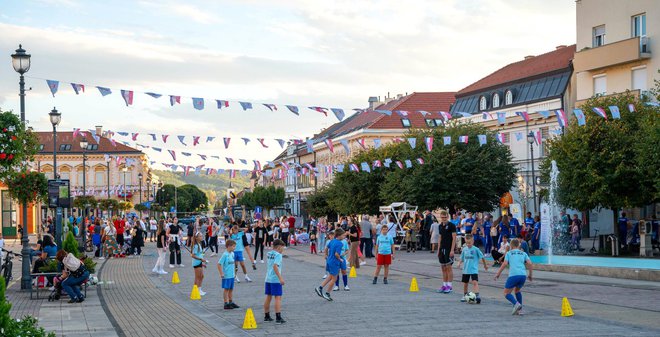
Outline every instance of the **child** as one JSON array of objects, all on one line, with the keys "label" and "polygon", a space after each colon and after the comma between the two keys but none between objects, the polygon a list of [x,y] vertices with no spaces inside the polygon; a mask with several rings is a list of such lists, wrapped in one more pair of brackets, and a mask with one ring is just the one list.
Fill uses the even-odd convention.
[{"label": "child", "polygon": [[[331,241],[334,237],[334,232],[328,232],[327,235],[327,239],[325,243],[324,252],[324,257],[327,262],[328,256],[328,247]],[[326,279],[328,276],[328,266],[326,262],[326,267],[324,277],[323,275],[323,279]]]},{"label": "child", "polygon": [[[511,250],[506,253],[503,264],[501,266],[495,276],[496,281],[506,266],[509,265],[509,276],[505,285],[504,294],[506,299],[513,304],[513,308],[512,315],[520,314],[522,307],[522,297],[521,290],[524,285],[527,278],[527,274],[526,265],[529,269],[529,281],[532,281],[532,277],[533,265],[528,255],[520,249],[520,241],[517,239],[513,239],[510,243]],[[515,291],[515,298],[510,292]]]},{"label": "child", "polygon": [[377,262],[377,266],[374,275],[373,284],[377,284],[377,279],[380,272],[381,267],[384,266],[384,274],[383,283],[388,285],[388,280],[389,266],[394,257],[394,242],[392,238],[388,235],[388,228],[385,226],[381,226],[381,231],[376,240]]},{"label": "child", "polygon": [[571,245],[572,249],[578,249],[578,237],[579,229],[578,225],[576,221],[573,221],[570,229],[571,237]]},{"label": "child", "polygon": [[275,309],[276,315],[275,324],[284,324],[286,321],[282,318],[281,313],[282,287],[284,286],[285,282],[281,274],[282,270],[282,254],[285,244],[283,241],[278,239],[273,242],[273,250],[267,253],[267,271],[265,281],[265,293],[266,297],[264,303],[264,309],[265,315],[264,322],[273,321],[270,315],[270,306],[271,300],[274,296],[275,302]]},{"label": "child", "polygon": [[[234,225],[231,229],[231,239],[236,242],[236,247],[234,253],[234,257],[236,262],[236,271],[238,270],[238,265],[240,265],[243,272],[245,276],[245,281],[249,282],[253,281],[248,276],[244,261],[245,260],[243,254],[245,249],[244,242],[244,231],[237,226],[239,225]],[[240,283],[237,273],[236,273],[235,280],[238,283]],[[248,257],[252,258],[248,251]]]},{"label": "child", "polygon": [[[339,273],[340,264],[343,260],[341,254],[343,245],[341,241],[345,237],[345,233],[343,229],[339,228],[335,230],[335,238],[330,241],[327,248],[327,254],[326,267],[329,277],[324,280],[320,286],[315,288],[315,292],[321,297],[329,301],[333,301],[329,293]],[[323,291],[327,285],[327,291]]]},{"label": "child", "polygon": [[315,232],[312,232],[310,235],[310,253],[313,254],[317,254],[316,243],[316,236]]},{"label": "child", "polygon": [[459,267],[463,264],[463,273],[462,277],[464,296],[461,300],[461,302],[467,302],[468,298],[468,284],[472,279],[473,289],[476,295],[476,303],[480,305],[481,299],[479,294],[478,277],[478,262],[481,258],[485,270],[488,270],[484,256],[480,249],[474,246],[474,238],[472,234],[466,234],[466,247],[462,249],[460,258]]},{"label": "child", "polygon": [[217,266],[222,282],[224,309],[235,309],[240,307],[233,302],[233,295],[235,272],[235,264],[234,251],[236,247],[236,242],[230,239],[226,241],[226,250],[218,261],[218,266]]},{"label": "child", "polygon": [[195,275],[194,284],[197,285],[200,295],[203,296],[206,294],[202,289],[202,284],[204,276],[203,272],[203,268],[207,266],[203,263],[208,263],[208,261],[204,259],[204,251],[202,245],[203,237],[201,233],[197,232],[192,238],[191,242],[192,248],[192,263],[194,270]]},{"label": "child", "polygon": [[533,231],[532,236],[532,251],[539,250],[540,248],[540,238],[541,226],[540,217],[536,216],[534,219]]},{"label": "child", "polygon": [[439,239],[438,259],[441,266],[443,281],[443,286],[437,291],[446,294],[451,293],[453,290],[452,282],[453,278],[453,272],[452,265],[454,261],[454,248],[456,244],[456,225],[452,222],[449,221],[449,215],[447,211],[443,210],[440,212]]},{"label": "child", "polygon": [[[341,240],[342,244],[342,248],[341,252],[342,260],[340,263],[340,268],[342,275],[342,279],[345,291],[349,291],[350,289],[348,286],[347,263],[346,256],[348,255],[350,247],[347,236],[348,232],[346,232],[344,238]],[[333,291],[339,291],[339,278],[337,277],[335,281],[335,285]]]}]

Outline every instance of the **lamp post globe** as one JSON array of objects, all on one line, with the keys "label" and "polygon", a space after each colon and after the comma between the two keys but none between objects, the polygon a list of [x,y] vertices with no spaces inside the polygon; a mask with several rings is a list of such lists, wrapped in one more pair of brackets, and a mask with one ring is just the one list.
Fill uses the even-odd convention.
[{"label": "lamp post globe", "polygon": [[55,107],[54,107],[49,114],[50,121],[54,128],[60,123],[61,119],[61,113],[57,111]]},{"label": "lamp post globe", "polygon": [[12,65],[15,71],[22,75],[29,71],[30,67],[31,59],[31,55],[26,53],[26,49],[25,51],[19,43],[19,48],[15,50],[15,53],[11,55],[12,59]]},{"label": "lamp post globe", "polygon": [[535,137],[532,131],[530,131],[527,136],[527,141],[530,145],[534,143],[535,141]]}]

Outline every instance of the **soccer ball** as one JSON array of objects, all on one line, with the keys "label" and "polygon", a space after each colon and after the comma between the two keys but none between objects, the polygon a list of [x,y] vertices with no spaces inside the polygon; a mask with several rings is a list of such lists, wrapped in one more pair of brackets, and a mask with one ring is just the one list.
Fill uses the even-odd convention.
[{"label": "soccer ball", "polygon": [[467,295],[467,302],[470,304],[475,304],[476,302],[477,295],[473,292],[469,292]]}]

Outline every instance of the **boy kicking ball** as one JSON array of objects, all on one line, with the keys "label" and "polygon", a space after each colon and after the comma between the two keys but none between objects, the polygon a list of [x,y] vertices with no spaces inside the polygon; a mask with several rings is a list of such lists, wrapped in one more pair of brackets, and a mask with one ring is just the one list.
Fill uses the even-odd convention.
[{"label": "boy kicking ball", "polygon": [[[329,242],[327,250],[328,252],[326,263],[326,269],[328,272],[329,277],[324,280],[320,286],[314,288],[317,295],[329,301],[332,301],[330,294],[335,282],[338,277],[342,260],[341,252],[344,244],[340,241],[345,237],[345,232],[342,228],[335,229],[335,238]],[[328,288],[324,293],[324,287]]]},{"label": "boy kicking ball", "polygon": [[274,296],[276,317],[275,322],[277,324],[283,324],[286,322],[281,315],[281,303],[283,291],[282,288],[285,282],[281,274],[282,270],[282,254],[285,244],[283,241],[278,239],[273,242],[273,250],[267,253],[267,271],[265,281],[265,293],[266,297],[264,303],[264,311],[265,315],[264,322],[273,321],[270,315],[270,304]]},{"label": "boy kicking ball", "polygon": [[224,309],[230,310],[238,308],[240,307],[233,302],[233,295],[235,272],[235,267],[234,250],[236,246],[236,242],[230,239],[226,241],[226,250],[218,261],[218,266],[217,266],[222,282],[224,305]]},{"label": "boy kicking ball", "polygon": [[472,280],[473,290],[476,295],[476,303],[480,305],[481,301],[479,292],[478,279],[478,264],[480,259],[482,260],[485,270],[488,270],[484,256],[480,249],[474,246],[474,239],[472,234],[466,234],[465,238],[466,240],[466,247],[462,250],[458,267],[463,266],[462,282],[463,282],[464,297],[461,298],[461,302],[468,302],[468,285],[471,279]]},{"label": "boy kicking ball", "polygon": [[[531,283],[532,279],[533,265],[528,255],[520,249],[520,241],[517,239],[513,239],[510,243],[511,250],[506,253],[503,263],[495,275],[495,280],[497,280],[505,267],[509,264],[509,276],[505,285],[504,294],[506,299],[513,304],[513,308],[512,315],[520,314],[522,309],[522,297],[521,290],[524,285],[527,278],[527,266],[529,269],[529,280]],[[510,292],[515,291],[515,298]]]}]

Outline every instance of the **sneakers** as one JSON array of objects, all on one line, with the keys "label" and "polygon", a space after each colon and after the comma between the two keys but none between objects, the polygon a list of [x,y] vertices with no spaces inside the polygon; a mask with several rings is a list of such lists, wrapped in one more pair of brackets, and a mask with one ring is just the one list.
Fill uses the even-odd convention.
[{"label": "sneakers", "polygon": [[438,293],[445,293],[447,287],[443,285],[440,289],[437,290]]},{"label": "sneakers", "polygon": [[235,281],[236,283],[240,283],[240,279],[237,277],[235,277]]},{"label": "sneakers", "polygon": [[384,284],[388,284],[388,282],[387,278],[384,278],[383,281]]},{"label": "sneakers", "polygon": [[276,324],[283,324],[287,322],[285,320],[281,318],[277,318],[275,321]]},{"label": "sneakers", "polygon": [[330,301],[332,301],[332,299],[330,295],[330,293],[326,292],[325,292],[322,297],[327,300]]},{"label": "sneakers", "polygon": [[338,286],[334,286],[332,290],[334,291],[338,291],[339,289],[339,287]]},{"label": "sneakers", "polygon": [[212,257],[218,255],[214,252],[209,255]]},{"label": "sneakers", "polygon": [[204,291],[200,289],[199,292],[200,296],[205,296],[206,295],[206,291],[205,293]]},{"label": "sneakers", "polygon": [[178,264],[180,265],[176,265],[180,268],[182,268],[186,266],[182,264]]},{"label": "sneakers", "polygon": [[100,258],[99,256],[99,260],[105,260],[105,257],[101,256]]},{"label": "sneakers", "polygon": [[173,264],[169,264],[169,268],[174,268],[174,265]]},{"label": "sneakers", "polygon": [[323,291],[322,287],[318,286],[320,287],[316,287],[315,290],[316,293],[319,297],[323,297]]},{"label": "sneakers", "polygon": [[447,286],[447,289],[446,287],[445,293],[447,293],[448,294],[453,292],[453,290],[452,286]]},{"label": "sneakers", "polygon": [[517,303],[513,306],[512,315],[516,315],[520,312],[522,308],[522,304],[518,303]]},{"label": "sneakers", "polygon": [[152,273],[158,274],[159,272],[155,267],[153,270],[152,268]]},{"label": "sneakers", "polygon": [[263,264],[264,264],[264,260],[260,260],[260,263]]},{"label": "sneakers", "polygon": [[466,293],[460,300],[460,302],[467,302],[468,300],[468,296]]},{"label": "sneakers", "polygon": [[232,309],[237,309],[241,307],[239,306],[233,302],[230,302],[229,305],[230,305]]},{"label": "sneakers", "polygon": [[372,284],[377,284],[377,279],[376,276],[373,280]]},{"label": "sneakers", "polygon": [[326,279],[328,276],[326,273],[322,278],[322,279]]},{"label": "sneakers", "polygon": [[365,265],[366,265],[366,261],[361,261],[359,264],[360,266]]},{"label": "sneakers", "polygon": [[249,283],[253,281],[246,275],[245,276],[245,281]]},{"label": "sneakers", "polygon": [[271,318],[273,317],[267,316],[264,318],[264,322],[270,322],[275,321]]},{"label": "sneakers", "polygon": [[167,274],[169,273],[163,270],[160,270],[159,269],[158,274],[163,275]]},{"label": "sneakers", "polygon": [[481,303],[481,299],[482,298],[478,297],[476,299],[476,304],[480,304]]},{"label": "sneakers", "polygon": [[226,310],[230,310],[234,308],[229,304],[224,304],[224,309]]},{"label": "sneakers", "polygon": [[348,286],[344,286],[343,290],[344,288],[344,291],[350,291],[350,288]]}]

